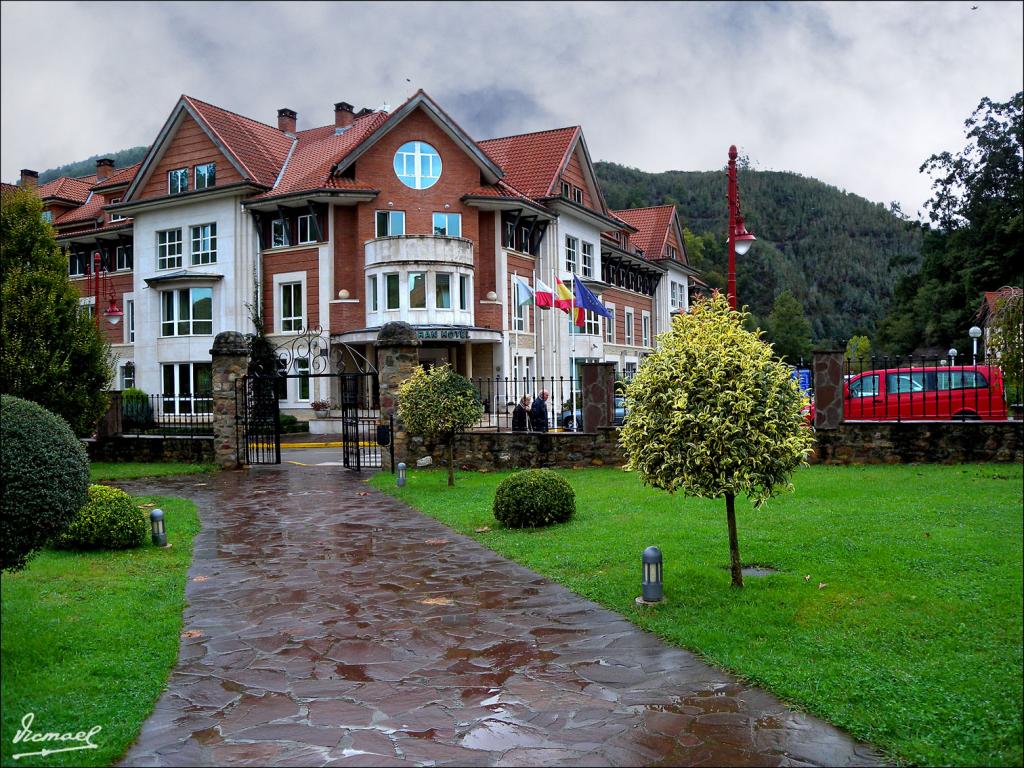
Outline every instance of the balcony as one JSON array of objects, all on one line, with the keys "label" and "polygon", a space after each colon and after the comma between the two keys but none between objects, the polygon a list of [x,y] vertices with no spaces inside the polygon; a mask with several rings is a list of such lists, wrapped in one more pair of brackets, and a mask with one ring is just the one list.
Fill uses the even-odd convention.
[{"label": "balcony", "polygon": [[473,242],[469,239],[431,235],[405,235],[378,238],[365,242],[365,268],[388,266],[408,266],[414,264],[437,265],[441,264],[474,269]]}]

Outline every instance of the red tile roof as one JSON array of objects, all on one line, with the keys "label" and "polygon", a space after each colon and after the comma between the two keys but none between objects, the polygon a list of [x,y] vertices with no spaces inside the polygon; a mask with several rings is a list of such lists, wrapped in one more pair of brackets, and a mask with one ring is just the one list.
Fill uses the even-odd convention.
[{"label": "red tile roof", "polygon": [[97,183],[93,186],[93,190],[102,190],[111,187],[129,184],[133,179],[141,166],[141,162],[121,169],[115,169],[114,173],[105,180]]},{"label": "red tile roof", "polygon": [[639,230],[630,236],[630,243],[643,251],[645,258],[652,259],[662,258],[665,245],[676,210],[674,205],[657,206],[613,211],[613,215]]},{"label": "red tile roof", "polygon": [[293,139],[276,128],[188,96],[183,94],[182,99],[196,112],[245,170],[245,175],[258,183],[269,186],[273,185],[292,146]]},{"label": "red tile roof", "polygon": [[288,159],[279,183],[273,189],[253,198],[258,199],[279,196],[308,190],[329,188],[346,189],[372,189],[372,185],[355,180],[331,177],[331,172],[335,165],[353,150],[373,131],[387,119],[387,113],[375,112],[354,120],[351,126],[339,135],[333,125],[301,131],[297,134],[295,147]]},{"label": "red tile roof", "polygon": [[122,229],[128,229],[132,228],[133,224],[131,220],[125,220],[111,223],[97,227],[92,227],[86,226],[75,230],[58,232],[57,235],[57,240],[66,239],[84,234],[102,233]]},{"label": "red tile roof", "polygon": [[95,175],[76,178],[62,176],[50,181],[38,188],[38,193],[41,199],[58,198],[83,204],[88,197],[91,186],[97,181]]},{"label": "red tile roof", "polygon": [[94,221],[103,217],[102,207],[105,203],[102,194],[95,193],[91,193],[85,203],[64,213],[53,221],[54,227],[60,227],[68,224],[77,222]]},{"label": "red tile roof", "polygon": [[577,126],[481,141],[477,144],[505,173],[504,181],[530,198],[540,198],[553,194],[554,186],[581,129]]}]

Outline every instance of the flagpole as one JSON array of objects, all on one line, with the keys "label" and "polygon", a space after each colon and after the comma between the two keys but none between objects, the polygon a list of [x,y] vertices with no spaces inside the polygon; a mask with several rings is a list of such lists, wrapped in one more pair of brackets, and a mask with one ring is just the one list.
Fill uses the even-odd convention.
[{"label": "flagpole", "polygon": [[571,278],[573,281],[573,287],[571,293],[570,326],[571,345],[570,354],[570,375],[571,397],[571,409],[573,430],[578,432],[578,426],[576,416],[576,383],[574,379],[576,373],[575,364],[577,327],[575,321],[575,272]]},{"label": "flagpole", "polygon": [[[514,271],[512,279],[512,287],[511,294],[514,298],[515,303],[515,307],[510,324],[513,328],[514,338],[513,340],[512,355],[509,368],[513,371],[513,377],[515,380],[516,366],[516,360],[518,348],[518,332],[514,327],[515,323],[515,319],[520,309],[518,283],[518,272]],[[514,385],[513,389],[517,405],[518,403],[518,391],[517,384],[514,380]]]}]

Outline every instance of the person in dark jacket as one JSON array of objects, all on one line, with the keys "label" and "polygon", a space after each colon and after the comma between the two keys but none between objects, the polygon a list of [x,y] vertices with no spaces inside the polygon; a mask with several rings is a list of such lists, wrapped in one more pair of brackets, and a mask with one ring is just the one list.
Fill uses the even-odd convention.
[{"label": "person in dark jacket", "polygon": [[532,404],[530,410],[530,420],[532,432],[548,432],[549,424],[546,403],[550,396],[548,390],[542,390]]},{"label": "person in dark jacket", "polygon": [[529,430],[529,425],[528,418],[531,406],[531,401],[529,395],[523,395],[520,399],[513,412],[512,421],[512,430],[518,432],[525,432]]}]

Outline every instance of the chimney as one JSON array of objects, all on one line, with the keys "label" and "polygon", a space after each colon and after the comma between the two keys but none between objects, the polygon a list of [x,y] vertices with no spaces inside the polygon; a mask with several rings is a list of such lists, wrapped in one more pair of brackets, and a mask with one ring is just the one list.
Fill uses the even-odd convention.
[{"label": "chimney", "polygon": [[20,172],[20,186],[24,189],[35,189],[38,185],[38,177],[39,175],[37,171],[26,169],[22,169]]},{"label": "chimney", "polygon": [[375,111],[369,107],[365,107],[356,113],[356,117],[362,117],[373,113]]},{"label": "chimney", "polygon": [[296,131],[297,115],[295,111],[288,108],[282,108],[278,110],[278,129],[283,132],[290,135],[294,135]]},{"label": "chimney", "polygon": [[350,126],[354,120],[353,105],[343,101],[334,104],[335,114],[335,124],[336,128],[344,128]]},{"label": "chimney", "polygon": [[102,158],[96,160],[96,172],[97,182],[103,182],[113,174],[114,168],[114,160],[107,158]]}]

